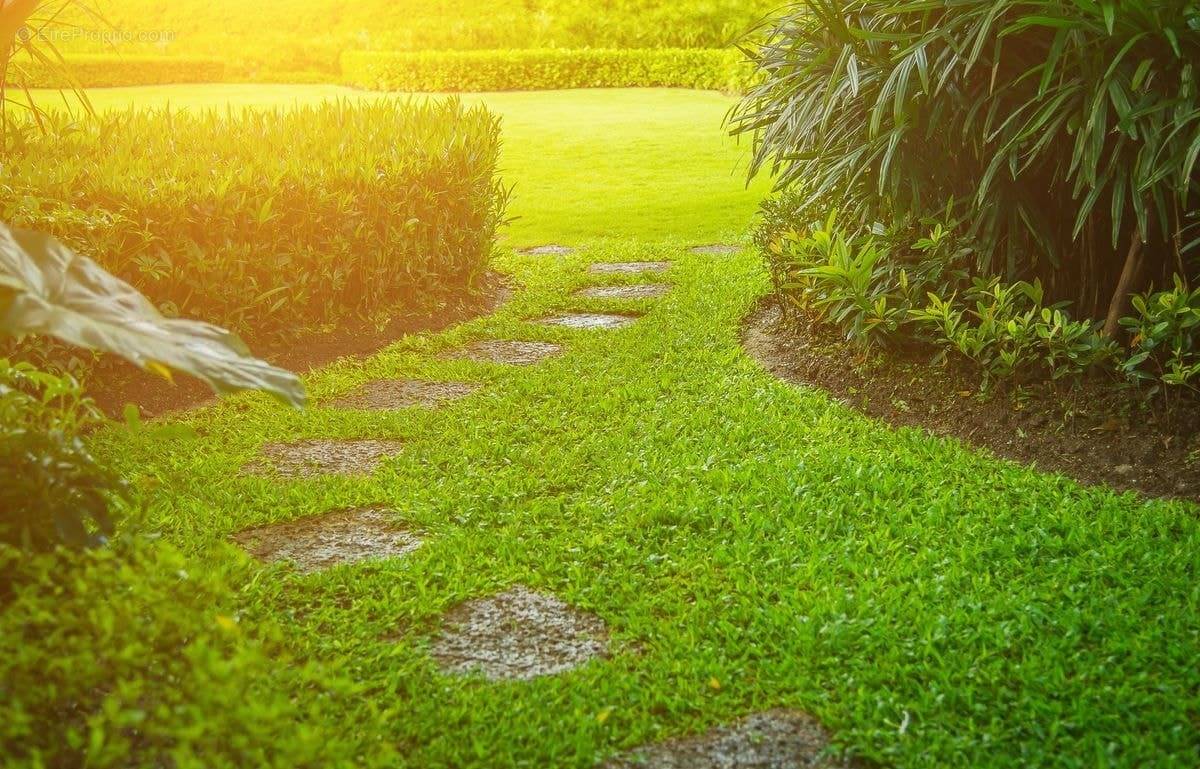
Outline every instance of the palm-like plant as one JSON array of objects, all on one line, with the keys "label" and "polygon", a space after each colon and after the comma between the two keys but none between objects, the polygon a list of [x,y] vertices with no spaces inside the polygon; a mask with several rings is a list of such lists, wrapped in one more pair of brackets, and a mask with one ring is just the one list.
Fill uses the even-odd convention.
[{"label": "palm-like plant", "polygon": [[759,43],[748,47],[765,76],[730,117],[733,130],[756,136],[754,172],[773,166],[781,187],[803,188],[809,201],[822,201],[868,224],[883,211],[920,215],[957,201],[980,244],[980,272],[1003,272],[1012,277],[1041,277],[1057,295],[1078,300],[1087,311],[1120,315],[1127,294],[1143,282],[1166,279],[1171,271],[1188,274],[1187,255],[1196,250],[1195,221],[1200,185],[1200,104],[1196,68],[1200,63],[1200,4],[1193,0],[916,0],[808,0],[793,4]]},{"label": "palm-like plant", "polygon": [[[44,113],[28,91],[28,67],[32,66],[55,74],[59,80],[71,86],[63,91],[71,97],[65,101],[69,104],[73,101],[90,113],[91,107],[85,91],[73,77],[63,57],[51,39],[51,32],[70,25],[62,20],[68,9],[78,9],[83,14],[103,22],[102,18],[82,0],[0,0],[0,110],[4,113],[6,126],[9,106],[27,110],[40,123]],[[15,99],[10,92],[15,89],[23,93],[24,99]]]}]

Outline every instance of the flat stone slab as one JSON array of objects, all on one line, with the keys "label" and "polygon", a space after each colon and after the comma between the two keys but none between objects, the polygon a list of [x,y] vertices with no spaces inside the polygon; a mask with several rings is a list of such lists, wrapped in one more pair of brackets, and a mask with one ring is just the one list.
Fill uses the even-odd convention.
[{"label": "flat stone slab", "polygon": [[536,322],[546,325],[554,325],[578,329],[613,329],[630,325],[637,321],[637,316],[609,314],[581,313],[572,313],[542,319]]},{"label": "flat stone slab", "polygon": [[670,262],[662,261],[655,262],[628,262],[606,263],[595,263],[589,266],[589,272],[601,274],[634,274],[648,272],[664,272],[672,266]]},{"label": "flat stone slab", "polygon": [[694,247],[690,249],[692,253],[702,255],[711,255],[732,254],[741,252],[744,248],[743,246],[728,244],[708,244]]},{"label": "flat stone slab", "polygon": [[338,511],[277,524],[248,529],[234,535],[233,539],[253,556],[264,561],[290,561],[300,571],[309,573],[329,568],[335,565],[404,556],[421,546],[422,541],[410,532],[394,525],[395,511],[375,507]]},{"label": "flat stone slab", "polygon": [[560,256],[574,253],[575,249],[566,246],[555,244],[549,244],[521,250],[520,253],[530,255],[556,255]]},{"label": "flat stone slab", "polygon": [[516,365],[532,365],[561,353],[561,347],[557,344],[541,342],[496,340],[487,340],[474,343],[464,348],[450,351],[442,355],[442,359],[463,359],[481,362]]},{"label": "flat stone slab", "polygon": [[671,290],[671,286],[667,284],[643,284],[639,285],[615,286],[598,286],[585,288],[575,292],[576,296],[587,298],[608,299],[636,299],[657,298],[665,295]]},{"label": "flat stone slab", "polygon": [[608,633],[605,624],[597,617],[577,610],[553,596],[536,592],[524,586],[517,586],[501,594],[460,604],[445,615],[442,633],[432,643],[431,654],[445,672],[464,675],[480,674],[491,680],[526,680],[565,672],[608,654]]},{"label": "flat stone slab", "polygon": [[680,738],[633,750],[604,764],[602,769],[830,769],[851,767],[851,764],[819,756],[829,746],[829,735],[817,721],[808,715],[796,711],[775,710],[749,716],[731,725],[717,727],[702,735]]},{"label": "flat stone slab", "polygon": [[467,397],[481,388],[480,384],[461,382],[442,382],[415,380],[377,380],[365,384],[353,392],[328,404],[331,408],[373,410],[388,410],[412,407],[422,407],[435,408],[445,403]]},{"label": "flat stone slab", "polygon": [[262,449],[262,458],[248,465],[243,471],[251,474],[303,478],[321,475],[368,475],[375,471],[384,459],[400,454],[404,445],[399,441],[366,439],[356,440],[317,439],[286,443],[267,443]]}]

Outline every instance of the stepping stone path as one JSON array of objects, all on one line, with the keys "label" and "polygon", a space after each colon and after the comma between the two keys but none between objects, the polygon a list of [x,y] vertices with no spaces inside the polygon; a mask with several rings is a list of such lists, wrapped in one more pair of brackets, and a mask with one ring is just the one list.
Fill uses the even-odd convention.
[{"label": "stepping stone path", "polygon": [[464,359],[482,362],[517,365],[532,365],[561,353],[561,347],[556,344],[541,342],[494,340],[487,340],[474,343],[465,348],[448,352],[442,355],[442,359]]},{"label": "stepping stone path", "polygon": [[480,388],[479,384],[460,382],[439,382],[415,380],[377,380],[366,384],[350,394],[330,403],[329,407],[345,409],[388,410],[419,406],[435,408],[445,403],[469,396]]},{"label": "stepping stone path", "polygon": [[328,474],[351,475],[368,475],[375,471],[384,459],[400,454],[404,445],[398,441],[367,439],[363,440],[340,440],[318,439],[286,443],[274,443],[265,445],[262,450],[262,459],[246,466],[243,471],[250,474],[265,475],[273,474],[291,478],[304,478]]},{"label": "stepping stone path", "polygon": [[656,298],[666,295],[672,287],[666,284],[643,284],[641,285],[615,286],[597,286],[582,289],[574,293],[577,297],[604,299],[637,299]]},{"label": "stepping stone path", "polygon": [[446,614],[443,631],[432,643],[431,654],[445,672],[457,674],[481,674],[491,680],[526,680],[565,672],[578,667],[595,658],[606,656],[608,651],[607,627],[599,618],[576,610],[554,596],[536,592],[524,586],[517,586],[502,594],[463,603]]},{"label": "stepping stone path", "polygon": [[410,532],[393,525],[394,511],[384,508],[361,508],[308,517],[288,522],[245,530],[235,535],[234,540],[256,558],[267,561],[290,561],[302,572],[309,573],[325,569],[338,564],[397,557],[410,553],[421,545],[422,541]]},{"label": "stepping stone path", "polygon": [[742,246],[723,244],[713,244],[694,247],[690,249],[692,253],[702,255],[715,255],[739,253],[743,250]]},{"label": "stepping stone path", "polygon": [[595,263],[589,266],[589,272],[599,274],[634,274],[646,272],[664,272],[672,267],[671,262],[661,261],[655,262],[627,262],[605,263]]},{"label": "stepping stone path", "polygon": [[544,325],[555,325],[578,329],[613,329],[630,325],[637,321],[637,316],[608,314],[576,313],[547,318],[537,321]]},{"label": "stepping stone path", "polygon": [[556,255],[560,256],[567,255],[574,253],[575,249],[557,244],[550,244],[527,249],[523,249],[520,253],[528,255]]},{"label": "stepping stone path", "polygon": [[775,710],[749,716],[731,725],[717,727],[702,735],[680,738],[634,750],[604,764],[603,769],[788,769],[824,769],[847,768],[854,765],[819,756],[829,746],[829,736],[816,720],[805,714],[792,711]]}]

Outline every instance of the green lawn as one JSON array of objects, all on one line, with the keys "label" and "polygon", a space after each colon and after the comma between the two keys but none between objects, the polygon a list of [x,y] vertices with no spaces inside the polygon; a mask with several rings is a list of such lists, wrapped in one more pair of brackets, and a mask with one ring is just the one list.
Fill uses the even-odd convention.
[{"label": "green lawn", "polygon": [[[720,124],[734,100],[718,93],[665,89],[597,89],[559,92],[523,92],[462,95],[467,103],[482,102],[502,116],[505,141],[502,176],[515,189],[511,213],[516,218],[507,234],[507,244],[517,247],[553,243],[573,244],[598,237],[685,238],[697,244],[739,238],[769,185],[764,179],[746,188],[747,147],[724,135]],[[125,109],[130,106],[211,109],[286,106],[338,98],[395,98],[336,86],[242,85],[184,85],[94,90],[90,97],[96,109]],[[42,93],[37,98],[49,105],[58,95]]]},{"label": "green lawn", "polygon": [[[1200,759],[1200,520],[1193,505],[1138,500],[1003,462],[916,430],[891,430],[815,392],[777,382],[739,350],[739,322],[768,285],[756,255],[698,256],[685,247],[744,230],[754,199],[729,172],[739,157],[716,133],[727,100],[707,94],[599,92],[484,96],[506,116],[509,178],[523,190],[511,244],[587,241],[584,251],[561,259],[504,254],[497,263],[522,288],[501,311],[440,334],[408,339],[368,360],[342,362],[307,378],[316,406],[297,413],[257,396],[241,396],[185,418],[195,435],[113,431],[97,437],[97,452],[118,463],[145,504],[111,550],[65,559],[0,561],[19,586],[0,618],[0,747],[22,767],[70,746],[88,752],[90,768],[129,765],[584,769],[623,749],[781,706],[811,711],[834,732],[839,748],[889,767],[1195,767]],[[600,616],[612,630],[613,656],[568,673],[522,683],[440,675],[427,650],[443,612],[468,598],[492,595],[519,583],[543,590]],[[239,529],[351,506],[388,504],[427,541],[409,557],[308,575],[255,563],[228,540]],[[238,474],[264,443],[318,437],[402,439],[405,450],[368,478],[265,479]],[[439,410],[407,409],[388,414],[333,410],[319,404],[370,380],[396,377],[477,381],[479,393]],[[669,296],[633,304],[572,298],[581,285],[641,280],[586,273],[589,261],[673,259]],[[564,344],[565,355],[525,369],[438,359],[439,352],[486,338],[539,339]],[[636,307],[648,314],[626,330],[583,332],[528,323],[558,309],[613,310]],[[241,91],[246,100],[287,100],[295,91]],[[185,89],[191,103],[237,90]]]}]

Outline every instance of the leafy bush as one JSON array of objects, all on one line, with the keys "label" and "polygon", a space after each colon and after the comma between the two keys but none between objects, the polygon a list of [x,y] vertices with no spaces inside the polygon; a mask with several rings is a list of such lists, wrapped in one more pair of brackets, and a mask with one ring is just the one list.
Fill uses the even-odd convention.
[{"label": "leafy bush", "polygon": [[407,52],[349,52],[342,57],[343,77],[348,84],[369,89],[424,92],[470,92],[508,90],[540,90],[597,87],[678,87],[725,90],[737,90],[743,86],[749,69],[741,52],[731,50],[644,49],[636,50],[593,49],[588,50],[541,49],[533,50]]},{"label": "leafy bush", "polygon": [[64,67],[50,67],[40,63],[15,63],[10,74],[10,82],[15,85],[31,88],[68,88],[78,84],[84,87],[108,87],[181,83],[200,83],[221,82],[225,80],[225,65],[218,60],[209,58],[136,55],[99,55],[77,54],[65,58]]},{"label": "leafy bush", "polygon": [[285,647],[280,630],[243,614],[245,599],[229,586],[252,582],[248,572],[231,573],[220,563],[186,556],[163,541],[133,534],[116,538],[110,547],[31,556],[0,544],[0,697],[5,717],[0,720],[0,752],[9,766],[88,767],[178,766],[231,767],[279,765],[314,768],[336,764],[336,757],[351,753],[352,737],[321,728],[323,709],[344,699],[339,689],[352,687],[328,672],[318,679],[317,664]]},{"label": "leafy bush", "polygon": [[1135,314],[1122,319],[1121,324],[1132,336],[1130,356],[1122,363],[1121,370],[1132,383],[1145,389],[1148,398],[1161,393],[1166,397],[1173,389],[1200,392],[1200,289],[1189,291],[1182,279],[1176,276],[1173,289],[1134,297],[1132,302]]},{"label": "leafy bush", "polygon": [[499,120],[481,107],[466,109],[457,100],[332,103],[277,112],[205,113],[141,112],[109,115],[79,125],[59,115],[45,133],[32,129],[9,132],[5,178],[0,184],[0,216],[17,226],[51,233],[146,294],[167,314],[200,317],[261,335],[332,323],[347,316],[387,311],[400,302],[430,302],[447,292],[469,290],[486,270],[507,197],[495,175],[499,146]]},{"label": "leafy bush", "polygon": [[938,343],[961,354],[976,364],[982,373],[985,388],[999,381],[1014,380],[1019,384],[1041,377],[1053,379],[1077,378],[1093,367],[1112,359],[1117,353],[1117,344],[1099,334],[1096,323],[1071,320],[1060,305],[1045,306],[1042,286],[1037,282],[1005,283],[995,277],[989,280],[976,279],[960,300],[956,294],[948,300],[930,292],[926,308],[912,311],[912,316],[923,329],[934,331]]},{"label": "leafy bush", "polygon": [[356,50],[487,50],[541,48],[718,48],[728,47],[777,4],[766,0],[591,0],[493,0],[484,8],[475,0],[365,0],[356,4],[326,0],[266,0],[252,4],[215,4],[191,0],[164,3],[147,0],[105,0],[101,11],[114,28],[130,34],[116,37],[83,12],[64,15],[66,21],[77,23],[81,29],[63,31],[60,46],[70,51],[129,53],[217,58],[226,63],[230,78],[273,79],[280,73],[338,74],[341,53]]},{"label": "leafy bush", "polygon": [[1194,67],[1200,60],[1200,7],[1192,0],[1105,2],[975,0],[947,3],[897,3],[886,0],[794,2],[753,50],[763,76],[733,116],[733,128],[756,135],[755,169],[778,168],[778,183],[859,223],[925,216],[953,199],[976,242],[975,275],[1043,280],[1052,295],[1070,300],[1093,318],[1124,299],[1125,284],[1119,280],[1126,263],[1148,281],[1165,278],[1199,240],[1192,239],[1200,180],[1200,96]]},{"label": "leafy bush", "polygon": [[122,485],[116,476],[96,463],[81,441],[80,433],[100,421],[100,414],[84,395],[78,383],[70,376],[57,376],[34,369],[31,365],[0,359],[0,542],[30,550],[46,550],[59,543],[76,546],[101,542],[113,532],[110,506],[121,493]]},{"label": "leafy bush", "polygon": [[913,230],[886,231],[881,226],[864,231],[851,231],[838,226],[834,213],[823,222],[812,226],[807,235],[792,229],[772,234],[765,250],[777,293],[788,303],[813,313],[816,319],[837,326],[851,343],[867,347],[904,341],[913,311],[930,291],[945,293],[963,279],[956,265],[966,251],[940,222],[924,237],[916,237]]}]

